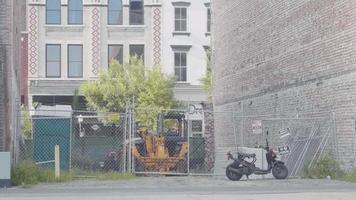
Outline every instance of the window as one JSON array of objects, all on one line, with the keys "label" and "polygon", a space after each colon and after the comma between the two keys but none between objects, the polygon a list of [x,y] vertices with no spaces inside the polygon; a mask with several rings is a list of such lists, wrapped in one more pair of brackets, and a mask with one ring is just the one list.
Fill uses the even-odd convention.
[{"label": "window", "polygon": [[46,3],[46,24],[61,24],[61,1],[59,0],[47,0]]},{"label": "window", "polygon": [[109,45],[108,48],[108,61],[109,67],[113,59],[114,60],[115,60],[121,64],[123,64],[123,45]]},{"label": "window", "polygon": [[68,3],[68,24],[83,24],[83,7],[82,0],[69,0]]},{"label": "window", "polygon": [[79,78],[83,76],[83,46],[81,45],[68,45],[68,77],[71,78]]},{"label": "window", "polygon": [[203,132],[203,124],[202,120],[191,120],[190,123],[190,135],[193,136],[202,136]]},{"label": "window", "polygon": [[175,51],[174,56],[175,74],[177,82],[178,81],[187,81],[187,69],[186,71],[187,63],[187,53],[185,52],[176,52]]},{"label": "window", "polygon": [[61,46],[58,44],[47,44],[46,47],[46,77],[50,77],[49,78],[53,77],[57,77],[57,78],[61,76],[61,60],[60,62],[61,54]]},{"label": "window", "polygon": [[143,0],[130,0],[130,12],[129,17],[130,25],[143,25],[144,23],[144,13]]},{"label": "window", "polygon": [[108,3],[108,24],[111,25],[122,25],[123,23],[123,19],[122,4],[122,0],[109,0]]},{"label": "window", "polygon": [[130,45],[130,57],[136,56],[140,58],[144,63],[144,45]]},{"label": "window", "polygon": [[175,10],[175,31],[180,32],[186,32],[187,30],[187,8],[185,7],[176,7]]},{"label": "window", "polygon": [[209,8],[207,8],[207,32],[210,33],[211,31],[211,9]]}]

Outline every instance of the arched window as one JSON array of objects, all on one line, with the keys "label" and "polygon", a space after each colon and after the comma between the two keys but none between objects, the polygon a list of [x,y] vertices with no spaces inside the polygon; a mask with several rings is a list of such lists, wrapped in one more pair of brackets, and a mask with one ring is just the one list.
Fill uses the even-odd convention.
[{"label": "arched window", "polygon": [[61,1],[59,0],[47,0],[46,3],[46,24],[61,24]]},{"label": "arched window", "polygon": [[122,25],[123,23],[122,4],[122,0],[108,0],[108,24],[111,25]]},{"label": "arched window", "polygon": [[130,0],[130,13],[129,15],[130,25],[143,25],[144,23],[144,9],[143,0]]},{"label": "arched window", "polygon": [[83,7],[82,0],[69,0],[68,3],[68,24],[83,24]]}]

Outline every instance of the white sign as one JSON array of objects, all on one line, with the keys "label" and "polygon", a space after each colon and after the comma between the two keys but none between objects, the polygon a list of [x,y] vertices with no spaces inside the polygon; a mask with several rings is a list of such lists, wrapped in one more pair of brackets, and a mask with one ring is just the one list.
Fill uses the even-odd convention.
[{"label": "white sign", "polygon": [[260,120],[255,120],[253,121],[252,122],[252,133],[255,134],[262,134],[262,121]]},{"label": "white sign", "polygon": [[291,133],[290,128],[287,128],[279,130],[280,139],[281,138],[283,138],[289,136]]},{"label": "white sign", "polygon": [[280,146],[282,147],[278,147],[278,151],[280,155],[283,155],[288,154],[292,151],[290,151],[290,147],[288,146]]},{"label": "white sign", "polygon": [[95,124],[96,125],[91,126],[91,128],[95,131],[97,131],[100,127],[99,126]]},{"label": "white sign", "polygon": [[203,108],[201,104],[190,104],[188,108],[189,121],[190,120],[202,120],[204,115]]}]

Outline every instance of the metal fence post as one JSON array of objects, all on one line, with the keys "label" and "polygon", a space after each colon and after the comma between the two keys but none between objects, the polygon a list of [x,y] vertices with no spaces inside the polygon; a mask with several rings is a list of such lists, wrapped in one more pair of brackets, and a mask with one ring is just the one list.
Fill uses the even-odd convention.
[{"label": "metal fence post", "polygon": [[356,120],[354,117],[353,122],[353,148],[354,166],[352,167],[356,168]]},{"label": "metal fence post", "polygon": [[73,129],[73,125],[74,115],[72,111],[71,115],[72,115],[70,123],[70,128],[69,143],[69,172],[72,172],[72,139]]},{"label": "metal fence post", "polygon": [[128,111],[126,106],[126,111],[124,117],[125,117],[124,126],[124,133],[123,148],[124,146],[123,155],[123,169],[124,173],[126,173],[126,169],[127,165],[126,166],[127,158],[127,153],[128,155],[127,148],[128,150],[127,146],[128,142],[127,144],[127,129],[128,123],[127,125],[128,120],[127,119],[128,115]]},{"label": "metal fence post", "polygon": [[240,129],[241,133],[240,133],[241,135],[241,145],[244,146],[244,108],[243,101],[241,101],[241,128],[240,126],[241,131]]},{"label": "metal fence post", "polygon": [[235,113],[235,109],[234,109],[235,107],[233,106],[233,111],[232,113],[233,117],[232,115],[233,125],[233,129],[235,141],[235,147],[236,149],[234,150],[238,151],[238,142],[237,135],[236,124]]},{"label": "metal fence post", "polygon": [[130,140],[131,144],[130,147],[131,161],[132,165],[131,163],[132,171],[135,172],[136,172],[136,168],[134,167],[136,167],[135,158],[133,154],[132,153],[132,146],[136,144],[134,143],[136,127],[135,115],[135,111],[133,106],[132,117],[132,131],[131,129],[132,134]]},{"label": "metal fence post", "polygon": [[333,136],[334,138],[334,143],[336,151],[336,154],[337,160],[340,164],[340,158],[339,153],[338,142],[337,129],[336,125],[335,110],[334,112],[333,110],[332,115],[334,130]]},{"label": "metal fence post", "polygon": [[188,146],[187,161],[187,174],[190,174],[190,153],[191,149],[190,140],[190,130],[189,126],[190,128],[189,114],[187,114],[187,123],[188,121],[187,127],[188,125],[187,129],[188,133],[187,131],[187,140]]},{"label": "metal fence post", "polygon": [[129,135],[128,142],[129,146],[128,159],[128,166],[129,172],[133,172],[132,167],[132,148],[131,150],[132,146],[132,131],[133,133],[132,128],[132,109],[130,109],[129,112],[129,131],[128,129]]},{"label": "metal fence post", "polygon": [[55,145],[54,153],[55,155],[54,154],[55,160],[55,177],[57,180],[60,176],[60,149],[59,145]]}]

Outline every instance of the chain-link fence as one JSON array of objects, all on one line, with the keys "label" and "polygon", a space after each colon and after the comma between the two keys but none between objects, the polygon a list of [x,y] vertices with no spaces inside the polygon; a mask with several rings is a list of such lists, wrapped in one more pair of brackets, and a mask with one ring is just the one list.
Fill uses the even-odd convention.
[{"label": "chain-link fence", "polygon": [[134,142],[132,146],[133,160],[133,168],[136,173],[153,173],[176,174],[213,174],[214,159],[213,114],[194,109],[192,110],[165,110],[143,109],[136,109],[134,112],[134,129],[132,138]]},{"label": "chain-link fence", "polygon": [[332,114],[323,116],[301,117],[243,116],[239,113],[231,112],[215,112],[194,106],[186,110],[165,110],[144,108],[131,110],[124,113],[71,112],[40,112],[34,113],[22,112],[21,122],[22,126],[22,138],[19,144],[19,160],[31,160],[44,168],[54,168],[54,146],[58,144],[60,148],[61,169],[71,172],[79,176],[84,176],[93,172],[100,172],[113,171],[119,173],[133,172],[139,174],[177,174],[223,175],[228,162],[225,154],[229,151],[235,151],[242,147],[251,151],[257,151],[262,148],[268,146],[279,152],[280,158],[288,167],[290,176],[301,176],[305,170],[311,167],[324,155],[329,155],[348,169],[355,167],[356,160],[356,153],[355,120],[350,118],[345,119],[337,118]]},{"label": "chain-link fence", "polygon": [[305,170],[313,166],[318,159],[323,155],[327,154],[337,159],[337,142],[333,120],[331,117],[294,118],[255,117],[240,117],[236,116],[235,119],[238,121],[237,126],[243,133],[236,136],[239,145],[248,147],[259,148],[269,146],[279,153],[280,159],[285,162],[289,170],[289,176],[302,176]]},{"label": "chain-link fence", "polygon": [[86,176],[98,172],[114,171],[125,174],[128,170],[127,163],[127,148],[129,145],[126,139],[127,131],[127,115],[119,113],[74,112],[68,111],[22,111],[21,121],[22,127],[22,135],[19,148],[19,162],[26,160],[30,160],[34,162],[39,166],[46,169],[54,169],[54,149],[55,145],[59,145],[60,149],[60,164],[61,170],[70,172],[77,176]]},{"label": "chain-link fence", "polygon": [[107,171],[126,172],[127,168],[126,167],[126,114],[114,113],[105,113],[101,115],[94,113],[85,113],[75,112],[75,113],[72,119],[71,145],[71,154],[70,158],[71,164],[71,169],[78,174],[88,171]]}]

